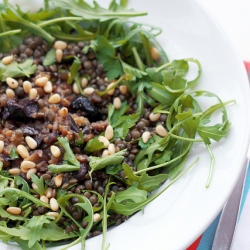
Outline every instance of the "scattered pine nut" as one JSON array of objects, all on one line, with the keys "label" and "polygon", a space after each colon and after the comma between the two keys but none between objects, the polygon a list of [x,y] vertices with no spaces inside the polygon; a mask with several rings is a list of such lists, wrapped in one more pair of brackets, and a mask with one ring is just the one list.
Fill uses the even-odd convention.
[{"label": "scattered pine nut", "polygon": [[31,174],[36,174],[37,173],[37,169],[36,168],[32,168],[28,170],[26,174],[26,177],[29,181],[31,178]]},{"label": "scattered pine nut", "polygon": [[49,199],[46,197],[48,196],[42,195],[40,198],[41,201],[48,204],[49,203]]},{"label": "scattered pine nut", "polygon": [[62,60],[63,56],[63,51],[60,49],[56,49],[56,59],[59,64]]},{"label": "scattered pine nut", "polygon": [[14,98],[15,96],[15,92],[11,89],[8,88],[6,91],[6,96],[9,98]]},{"label": "scattered pine nut", "polygon": [[95,89],[91,87],[88,87],[83,90],[84,94],[89,95],[91,95],[95,90]]},{"label": "scattered pine nut", "polygon": [[6,57],[2,58],[2,62],[4,65],[8,65],[9,64],[14,60],[14,56],[12,55],[8,55],[10,56],[4,56]]},{"label": "scattered pine nut", "polygon": [[13,168],[8,170],[9,172],[9,174],[13,175],[17,175],[21,173],[21,170],[18,168]]},{"label": "scattered pine nut", "polygon": [[110,125],[108,125],[105,131],[105,138],[109,140],[111,140],[113,138],[114,134],[113,127]]},{"label": "scattered pine nut", "polygon": [[59,207],[57,200],[55,198],[51,198],[50,201],[50,206],[51,210],[56,211],[54,212],[58,211]]},{"label": "scattered pine nut", "polygon": [[47,84],[48,80],[48,78],[44,76],[42,77],[40,77],[35,80],[35,85],[39,87],[43,87]]},{"label": "scattered pine nut", "polygon": [[29,92],[29,98],[34,99],[36,98],[38,93],[36,88],[31,88]]},{"label": "scattered pine nut", "polygon": [[68,116],[68,109],[65,107],[63,107],[63,108],[59,110],[59,114],[61,117],[65,117]]},{"label": "scattered pine nut", "polygon": [[57,187],[60,187],[62,184],[62,179],[63,179],[62,175],[58,174],[60,175],[58,175],[55,177],[54,178],[54,182]]},{"label": "scattered pine nut", "polygon": [[105,149],[102,154],[102,158],[103,158],[109,155],[109,153],[107,149]]},{"label": "scattered pine nut", "polygon": [[83,89],[84,88],[86,87],[88,83],[88,79],[85,77],[83,77],[81,81],[81,85]]},{"label": "scattered pine nut", "polygon": [[21,167],[26,169],[35,168],[36,164],[34,162],[30,161],[25,161],[25,160],[21,163]]},{"label": "scattered pine nut", "polygon": [[116,110],[119,110],[120,109],[122,104],[120,98],[119,97],[115,97],[113,101],[114,106]]},{"label": "scattered pine nut", "polygon": [[112,142],[108,147],[108,151],[109,155],[111,155],[115,153],[115,146]]},{"label": "scattered pine nut", "polygon": [[48,196],[46,197],[50,199],[52,196],[52,188],[50,187],[46,190],[45,195]]},{"label": "scattered pine nut", "polygon": [[99,141],[104,143],[104,147],[107,148],[108,148],[108,147],[110,144],[109,140],[106,140],[108,139],[103,136],[99,136],[98,139]]},{"label": "scattered pine nut", "polygon": [[99,221],[101,217],[99,213],[95,213],[93,216],[93,221],[95,222]]},{"label": "scattered pine nut", "polygon": [[37,144],[36,140],[35,140],[31,137],[30,136],[26,136],[25,139],[26,142],[30,149],[34,149],[37,148],[38,144]]},{"label": "scattered pine nut", "polygon": [[57,158],[58,157],[61,155],[61,151],[60,151],[59,147],[52,145],[50,148],[50,150],[53,156]]},{"label": "scattered pine nut", "polygon": [[44,91],[49,94],[50,92],[51,94],[53,89],[51,81],[47,81],[47,82],[43,88]]},{"label": "scattered pine nut", "polygon": [[13,78],[9,77],[7,77],[6,80],[7,85],[12,89],[16,89],[19,85],[17,81]]},{"label": "scattered pine nut", "polygon": [[127,92],[127,86],[125,85],[121,85],[119,88],[121,94],[125,95]]},{"label": "scattered pine nut", "polygon": [[61,98],[59,94],[54,94],[49,98],[48,102],[51,104],[56,104],[60,102],[61,100]]},{"label": "scattered pine nut", "polygon": [[4,148],[4,141],[0,140],[0,152],[1,154]]},{"label": "scattered pine nut", "polygon": [[[107,89],[111,88],[112,87],[117,83],[115,82],[111,82],[107,87]],[[113,95],[115,90],[115,88],[112,89],[107,92],[108,95]]]},{"label": "scattered pine nut", "polygon": [[12,188],[16,188],[15,187],[14,181],[10,181],[10,186],[8,187]]},{"label": "scattered pine nut", "polygon": [[49,212],[45,214],[48,216],[52,216],[56,218],[58,218],[59,214],[58,212]]},{"label": "scattered pine nut", "polygon": [[24,81],[23,84],[23,88],[25,93],[28,94],[30,91],[32,87],[32,84],[28,81]]},{"label": "scattered pine nut", "polygon": [[75,94],[79,94],[80,92],[78,87],[76,83],[74,83],[73,86],[73,91]]},{"label": "scattered pine nut", "polygon": [[5,210],[9,213],[15,215],[20,215],[22,211],[21,210],[19,207],[9,207]]},{"label": "scattered pine nut", "polygon": [[160,118],[161,114],[159,113],[153,114],[155,113],[150,113],[149,117],[150,121],[155,122]]},{"label": "scattered pine nut", "polygon": [[57,40],[54,44],[54,47],[56,50],[59,49],[63,50],[67,48],[67,43],[63,41],[58,40],[58,42]]},{"label": "scattered pine nut", "polygon": [[157,125],[156,128],[156,132],[158,135],[163,137],[167,135],[167,132],[165,128],[161,125]]},{"label": "scattered pine nut", "polygon": [[17,147],[17,151],[20,156],[24,159],[28,157],[29,155],[29,153],[27,149],[24,145],[18,145]]},{"label": "scattered pine nut", "polygon": [[157,61],[160,57],[160,55],[158,51],[155,47],[151,47],[150,54],[151,52],[151,56],[154,61]]},{"label": "scattered pine nut", "polygon": [[145,143],[147,143],[150,138],[150,136],[151,136],[149,131],[145,131],[142,135],[142,141]]}]

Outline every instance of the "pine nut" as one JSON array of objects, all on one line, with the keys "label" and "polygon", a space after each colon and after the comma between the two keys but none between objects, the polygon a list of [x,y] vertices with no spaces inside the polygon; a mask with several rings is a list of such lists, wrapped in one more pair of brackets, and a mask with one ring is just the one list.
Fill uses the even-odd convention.
[{"label": "pine nut", "polygon": [[157,61],[160,57],[160,55],[158,51],[155,47],[151,47],[151,51],[150,49],[152,59],[155,61]]},{"label": "pine nut", "polygon": [[50,150],[53,156],[57,158],[58,157],[61,155],[61,151],[60,151],[59,147],[52,145],[50,148]]},{"label": "pine nut", "polygon": [[0,152],[1,154],[4,148],[4,141],[0,140]]},{"label": "pine nut", "polygon": [[37,169],[36,168],[32,168],[28,170],[26,174],[26,177],[29,181],[31,178],[31,174],[36,174],[37,173]]},{"label": "pine nut", "polygon": [[63,107],[63,108],[59,110],[59,114],[61,117],[65,117],[68,116],[68,109],[65,107]]},{"label": "pine nut", "polygon": [[38,146],[36,141],[31,137],[30,136],[26,136],[25,139],[26,142],[30,149],[34,149],[38,147],[36,146]]},{"label": "pine nut", "polygon": [[10,181],[10,186],[8,187],[12,188],[16,188],[15,187],[14,181]]},{"label": "pine nut", "polygon": [[41,201],[48,204],[49,203],[49,199],[46,197],[48,196],[42,195],[40,198]]},{"label": "pine nut", "polygon": [[29,98],[31,99],[35,99],[36,98],[38,93],[36,88],[31,88],[29,94]]},{"label": "pine nut", "polygon": [[13,168],[8,170],[9,172],[9,174],[13,175],[17,175],[21,173],[21,170],[18,168]]},{"label": "pine nut", "polygon": [[119,88],[121,94],[125,95],[127,92],[127,86],[125,85],[121,85]]},{"label": "pine nut", "polygon": [[15,92],[11,89],[8,88],[6,91],[6,96],[9,98],[14,98],[15,96]]},{"label": "pine nut", "polygon": [[32,84],[28,81],[24,81],[23,84],[23,88],[25,93],[28,94],[30,91],[32,87]]},{"label": "pine nut", "polygon": [[21,210],[19,207],[9,207],[5,210],[9,213],[15,215],[20,215],[22,211]]},{"label": "pine nut", "polygon": [[88,87],[83,90],[84,94],[89,95],[91,95],[95,90],[95,89],[91,87]]},{"label": "pine nut", "polygon": [[113,138],[114,134],[113,127],[110,125],[108,125],[105,131],[105,138],[109,140],[111,140]]},{"label": "pine nut", "polygon": [[101,217],[99,213],[95,213],[93,216],[93,221],[95,222],[99,221]]},{"label": "pine nut", "polygon": [[25,161],[25,160],[21,163],[21,167],[26,169],[35,168],[36,164],[34,162],[30,161]]},{"label": "pine nut", "polygon": [[4,56],[6,57],[2,58],[2,62],[4,65],[8,65],[9,64],[14,60],[14,56],[12,55],[8,55],[10,56]]},{"label": "pine nut", "polygon": [[81,85],[83,89],[84,88],[86,87],[88,83],[88,79],[85,77],[83,77],[81,81]]},{"label": "pine nut", "polygon": [[78,87],[76,83],[74,83],[73,86],[73,91],[75,94],[79,94],[80,92]]},{"label": "pine nut", "polygon": [[6,80],[7,85],[12,89],[16,89],[19,85],[17,81],[14,79],[10,77],[7,77]]},{"label": "pine nut", "polygon": [[120,109],[122,104],[120,98],[119,97],[115,97],[113,101],[114,106],[116,110],[119,110]]},{"label": "pine nut", "polygon": [[51,104],[55,104],[60,103],[61,99],[61,98],[59,94],[54,94],[49,98],[48,102]]},{"label": "pine nut", "polygon": [[161,125],[157,125],[156,128],[156,132],[158,135],[163,137],[167,135],[167,132],[165,128]]},{"label": "pine nut", "polygon": [[46,190],[45,195],[48,196],[46,197],[50,199],[52,196],[52,188],[50,187]]},{"label": "pine nut", "polygon": [[149,131],[145,131],[142,135],[142,141],[145,143],[147,143],[150,138],[150,136],[151,136]]},{"label": "pine nut", "polygon": [[115,146],[112,142],[108,147],[108,151],[109,155],[111,155],[115,153]]},{"label": "pine nut", "polygon": [[110,143],[104,136],[99,136],[98,139],[99,141],[104,143],[104,147],[107,148],[109,148],[107,147],[111,144]]},{"label": "pine nut", "polygon": [[31,184],[31,185],[34,190],[38,189],[38,186],[34,183]]},{"label": "pine nut", "polygon": [[43,88],[44,91],[49,94],[50,93],[52,93],[53,89],[51,81],[47,81],[47,82]]},{"label": "pine nut", "polygon": [[24,159],[28,157],[29,155],[29,153],[27,149],[24,145],[18,145],[17,147],[17,151],[20,156]]},{"label": "pine nut", "polygon": [[42,77],[40,77],[35,80],[35,85],[39,87],[44,87],[48,81],[48,78],[44,76]]},{"label": "pine nut", "polygon": [[107,149],[105,149],[102,154],[102,158],[103,158],[109,155],[109,153]]},{"label": "pine nut", "polygon": [[58,212],[49,212],[45,214],[48,216],[53,216],[54,218],[58,218],[59,214]]},{"label": "pine nut", "polygon": [[[115,82],[111,82],[107,87],[107,89],[111,88],[112,87],[117,83]],[[107,92],[108,95],[113,95],[115,90],[115,88],[112,89]]]},{"label": "pine nut", "polygon": [[62,60],[63,56],[63,51],[60,49],[56,49],[56,59],[59,64]]},{"label": "pine nut", "polygon": [[161,114],[159,113],[153,114],[155,113],[150,113],[149,118],[152,122],[155,122],[160,118]]},{"label": "pine nut", "polygon": [[50,206],[51,210],[56,211],[54,212],[58,211],[59,207],[57,200],[55,198],[51,198],[50,201]]},{"label": "pine nut", "polygon": [[54,178],[54,182],[57,187],[60,187],[62,184],[62,179],[63,179],[62,175],[58,174],[60,175],[58,175],[55,177]]},{"label": "pine nut", "polygon": [[56,49],[60,49],[63,50],[67,48],[67,43],[63,41],[58,40],[58,42],[57,40],[54,44],[54,48]]},{"label": "pine nut", "polygon": [[20,168],[21,172],[26,174],[27,173],[29,169],[27,168],[22,167],[24,166],[20,166]]}]

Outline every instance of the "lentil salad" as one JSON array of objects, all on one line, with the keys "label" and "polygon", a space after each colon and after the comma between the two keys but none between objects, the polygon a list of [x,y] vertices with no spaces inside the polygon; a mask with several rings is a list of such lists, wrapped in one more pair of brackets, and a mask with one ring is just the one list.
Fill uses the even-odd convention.
[{"label": "lentil salad", "polygon": [[[205,91],[184,92],[196,84],[201,74],[201,68],[199,62],[193,59],[186,59],[169,62],[165,54],[155,40],[137,24],[140,31],[139,35],[130,27],[131,37],[138,39],[137,43],[128,39],[119,47],[121,40],[125,40],[123,30],[130,23],[106,20],[112,27],[108,35],[98,34],[95,40],[87,41],[68,40],[59,40],[55,32],[56,40],[52,44],[43,37],[29,36],[15,49],[1,55],[3,66],[7,75],[2,76],[1,95],[2,120],[1,157],[2,166],[1,177],[3,181],[1,213],[3,240],[14,240],[26,249],[40,249],[40,241],[58,241],[70,239],[76,239],[75,243],[99,234],[103,231],[104,237],[108,225],[118,225],[144,206],[158,195],[147,196],[168,178],[175,180],[179,176],[188,153],[194,142],[205,142],[208,150],[211,138],[217,141],[226,136],[230,126],[223,103],[218,99],[218,104],[203,112],[193,96],[217,96]],[[205,126],[211,114],[219,108],[223,110],[223,122],[212,126]],[[188,82],[185,78],[189,63],[196,63],[199,69],[196,80]],[[116,24],[122,25],[119,42],[114,40],[112,31]],[[53,230],[54,234],[53,239],[45,234],[45,230]],[[12,75],[12,66],[22,70],[16,75]],[[197,131],[202,139],[194,139]],[[216,131],[216,136],[212,137],[210,131]],[[167,166],[167,174],[160,171]],[[33,234],[33,229],[37,229],[39,233]],[[10,196],[16,199],[10,200]]]}]

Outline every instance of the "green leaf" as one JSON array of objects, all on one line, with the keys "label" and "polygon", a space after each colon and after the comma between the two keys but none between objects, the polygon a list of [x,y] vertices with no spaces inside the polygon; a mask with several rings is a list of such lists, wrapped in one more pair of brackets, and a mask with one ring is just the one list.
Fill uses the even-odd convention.
[{"label": "green leaf", "polygon": [[102,22],[105,21],[116,18],[125,18],[144,15],[148,14],[144,12],[137,12],[132,9],[127,10],[122,6],[116,5],[116,8],[108,9],[103,8],[96,2],[94,2],[94,6],[89,5],[88,3],[82,0],[62,0],[60,1],[54,0],[49,1],[56,7],[60,7],[60,8],[68,10],[74,15],[83,17],[86,20],[98,20]]},{"label": "green leaf", "polygon": [[27,59],[22,63],[13,62],[7,65],[5,65],[1,63],[0,66],[0,77],[1,81],[6,81],[6,78],[9,77],[17,77],[24,76],[28,77],[33,74],[34,74],[35,70],[36,72],[37,66],[34,64],[33,59],[28,58],[30,59]]},{"label": "green leaf", "polygon": [[108,108],[108,117],[109,123],[113,128],[117,126],[122,123],[121,122],[120,117],[122,117],[126,112],[129,108],[129,105],[127,105],[127,101],[123,101],[120,109],[116,110],[113,104],[110,104]]},{"label": "green leaf", "polygon": [[75,57],[75,59],[69,70],[70,70],[70,72],[67,82],[67,84],[71,84],[75,78],[80,68],[81,64],[81,62],[78,57]]},{"label": "green leaf", "polygon": [[119,59],[116,55],[116,51],[115,49],[104,36],[98,36],[96,39],[96,49],[97,55],[96,55],[99,61],[103,64],[104,68],[104,69],[107,73],[106,74],[109,80],[112,80],[122,75],[123,73],[123,71],[120,60]]},{"label": "green leaf", "polygon": [[84,149],[84,152],[89,153],[93,153],[91,152],[97,151],[104,148],[104,143],[99,141],[97,138],[92,138],[94,139],[89,140],[86,145]]},{"label": "green leaf", "polygon": [[35,174],[31,174],[31,179],[34,184],[36,184],[36,185],[38,188],[34,190],[39,194],[40,194],[40,196],[44,195],[44,194],[46,190],[46,186],[44,182],[44,180],[42,176],[39,179]]},{"label": "green leaf", "polygon": [[154,143],[154,141],[153,137],[149,137],[151,138],[146,142],[148,143],[144,143],[141,137],[140,140],[139,138],[138,144],[142,149],[146,149],[147,148],[153,143]]},{"label": "green leaf", "polygon": [[44,67],[45,66],[49,66],[55,63],[56,63],[56,52],[54,48],[51,48],[47,53],[43,62]]},{"label": "green leaf", "polygon": [[19,156],[15,148],[11,148],[10,152],[10,156],[12,159],[16,159],[20,157]]},{"label": "green leaf", "polygon": [[111,165],[106,167],[106,173],[112,175],[116,175],[119,171],[123,169],[121,165],[119,164],[115,164],[117,165]]},{"label": "green leaf", "polygon": [[104,157],[105,158],[90,156],[89,159],[89,164],[91,168],[91,172],[102,169],[109,165],[120,164],[124,158],[123,154],[126,152],[126,149],[123,150],[118,152],[114,154]]},{"label": "green leaf", "polygon": [[153,191],[160,186],[163,182],[167,180],[168,176],[168,174],[160,174],[153,176],[149,176],[149,175],[145,173],[144,172],[140,178],[139,183],[140,190],[141,189],[148,191],[146,192],[151,192]]},{"label": "green leaf", "polygon": [[55,218],[51,216],[40,215],[42,216],[34,216],[30,219],[26,225],[26,227],[30,229],[30,233],[29,237],[28,246],[30,248],[37,242],[40,240],[40,236],[42,228],[44,224],[48,224]]},{"label": "green leaf", "polygon": [[78,160],[76,158],[70,147],[68,139],[65,137],[58,137],[57,139],[59,143],[64,149],[65,151],[64,156],[64,160],[69,162],[79,168],[80,168],[80,164]]},{"label": "green leaf", "polygon": [[158,165],[158,164],[162,164],[169,161],[170,160],[173,153],[173,151],[171,150],[164,150],[160,157],[155,160],[154,163]]},{"label": "green leaf", "polygon": [[4,190],[8,185],[10,180],[13,180],[10,178],[8,178],[0,175],[0,191]]},{"label": "green leaf", "polygon": [[80,167],[73,165],[66,164],[58,165],[54,164],[50,164],[48,167],[48,169],[54,173],[59,174],[63,172],[68,172],[77,171],[81,168]]}]

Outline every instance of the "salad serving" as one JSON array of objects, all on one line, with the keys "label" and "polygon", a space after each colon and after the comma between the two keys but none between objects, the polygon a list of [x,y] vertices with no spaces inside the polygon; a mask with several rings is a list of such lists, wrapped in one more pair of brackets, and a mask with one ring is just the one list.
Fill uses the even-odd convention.
[{"label": "salad serving", "polygon": [[[1,124],[0,144],[0,239],[4,242],[17,242],[22,249],[44,249],[48,246],[63,244],[62,250],[79,243],[84,247],[86,239],[101,234],[103,235],[102,249],[107,249],[109,245],[105,237],[108,228],[122,223],[157,197],[197,162],[198,157],[191,166],[185,168],[185,162],[193,143],[204,143],[211,157],[210,169],[206,188],[210,183],[214,162],[213,154],[210,146],[213,140],[218,142],[228,134],[230,126],[225,106],[235,100],[223,102],[216,94],[203,90],[191,90],[200,80],[202,71],[200,61],[192,58],[170,61],[156,38],[161,32],[160,28],[128,20],[128,18],[143,15],[147,13],[127,9],[127,0],[111,1],[108,9],[102,8],[96,1],[92,6],[81,0],[53,0],[44,2],[44,8],[35,13],[24,12],[17,6],[13,6],[6,1],[1,5],[0,24],[0,76],[1,80],[0,91]],[[221,121],[214,124],[210,122],[212,115],[217,111],[221,112]],[[211,106],[203,111],[199,103],[200,98],[211,101]],[[191,65],[196,67],[196,77],[188,79],[187,75]],[[160,185],[168,179],[168,185],[161,190],[157,191]]]}]

